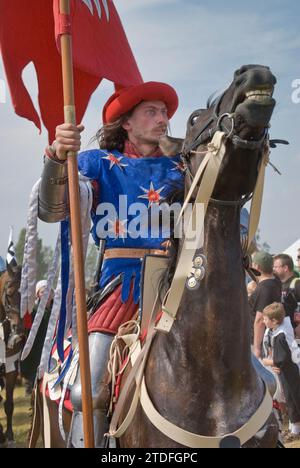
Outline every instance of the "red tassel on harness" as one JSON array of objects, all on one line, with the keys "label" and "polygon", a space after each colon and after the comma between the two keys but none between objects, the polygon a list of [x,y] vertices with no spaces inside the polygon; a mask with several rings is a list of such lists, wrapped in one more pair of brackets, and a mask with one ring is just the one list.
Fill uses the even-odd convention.
[{"label": "red tassel on harness", "polygon": [[32,326],[32,318],[31,313],[30,315],[27,311],[26,314],[24,316],[23,321],[24,327],[26,330],[30,330]]}]

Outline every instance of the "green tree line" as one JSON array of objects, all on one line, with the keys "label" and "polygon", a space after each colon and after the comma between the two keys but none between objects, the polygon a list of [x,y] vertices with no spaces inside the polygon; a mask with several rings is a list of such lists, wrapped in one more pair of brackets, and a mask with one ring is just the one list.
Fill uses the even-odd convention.
[{"label": "green tree line", "polygon": [[[53,249],[48,246],[44,246],[42,239],[38,238],[37,253],[37,281],[38,281],[47,277],[48,268],[53,257]],[[18,264],[22,265],[23,261],[25,241],[26,229],[22,228],[19,234],[18,240],[15,246],[16,257]]]},{"label": "green tree line", "polygon": [[[52,261],[54,252],[52,248],[48,246],[43,245],[42,239],[38,238],[37,253],[37,281],[47,278],[47,273],[50,265]],[[89,289],[93,281],[94,275],[96,268],[98,253],[98,249],[94,244],[90,244],[88,249],[85,266],[86,280],[86,287]],[[23,261],[25,241],[26,230],[24,227],[19,234],[18,240],[15,246],[16,256],[18,264],[22,265]]]}]

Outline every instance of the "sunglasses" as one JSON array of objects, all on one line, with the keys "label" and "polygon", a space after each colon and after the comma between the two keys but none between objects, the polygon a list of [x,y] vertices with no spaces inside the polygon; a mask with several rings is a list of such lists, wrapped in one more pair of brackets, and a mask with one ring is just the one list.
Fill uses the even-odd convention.
[{"label": "sunglasses", "polygon": [[300,256],[298,254],[297,259],[298,260],[300,260]]}]

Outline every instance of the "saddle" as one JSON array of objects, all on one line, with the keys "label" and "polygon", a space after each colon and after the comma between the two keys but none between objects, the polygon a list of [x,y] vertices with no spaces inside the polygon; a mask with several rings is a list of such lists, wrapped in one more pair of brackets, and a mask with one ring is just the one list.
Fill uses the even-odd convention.
[{"label": "saddle", "polygon": [[153,314],[155,307],[159,302],[158,295],[162,285],[162,280],[166,273],[168,266],[168,257],[155,255],[146,255],[144,259],[142,273],[140,308],[140,320],[127,322],[120,327],[111,348],[110,361],[108,366],[111,383],[111,398],[109,412],[112,417],[114,412],[114,407],[120,395],[121,388],[126,384],[129,373],[138,358],[138,361],[145,350],[141,351],[145,343],[145,339],[148,333],[149,327],[156,318]]}]

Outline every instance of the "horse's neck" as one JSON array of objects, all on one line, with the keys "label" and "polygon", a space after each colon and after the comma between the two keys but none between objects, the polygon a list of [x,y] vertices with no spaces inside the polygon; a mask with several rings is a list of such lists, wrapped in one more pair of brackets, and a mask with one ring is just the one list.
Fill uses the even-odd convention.
[{"label": "horse's neck", "polygon": [[[218,356],[217,346],[222,342],[222,357],[219,353],[220,365],[225,356],[231,356],[237,352],[241,367],[245,356],[250,350],[249,326],[250,326],[247,300],[240,242],[240,213],[238,207],[213,206],[208,207],[205,224],[205,230],[204,253],[207,257],[206,275],[197,291],[192,292],[188,291],[184,294],[179,318],[175,333],[177,341],[181,341],[187,353],[196,355],[207,353],[206,359],[212,360],[212,346],[216,347],[215,351]],[[192,323],[193,332],[190,331]]]},{"label": "horse's neck", "polygon": [[242,265],[242,256],[240,238],[240,212],[239,207],[210,205],[208,209],[206,217],[205,228],[204,253],[207,257],[208,261],[207,272],[207,283],[215,279],[220,283],[225,281],[229,287],[241,287],[244,281],[244,275]]}]

